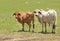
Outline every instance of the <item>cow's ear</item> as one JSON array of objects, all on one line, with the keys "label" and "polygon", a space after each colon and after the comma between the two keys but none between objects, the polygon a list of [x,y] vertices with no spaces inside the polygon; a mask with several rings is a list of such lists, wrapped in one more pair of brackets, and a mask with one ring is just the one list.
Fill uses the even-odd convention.
[{"label": "cow's ear", "polygon": [[37,13],[42,14],[40,11]]},{"label": "cow's ear", "polygon": [[18,15],[21,15],[19,12]]},{"label": "cow's ear", "polygon": [[16,15],[14,12],[13,16]]}]

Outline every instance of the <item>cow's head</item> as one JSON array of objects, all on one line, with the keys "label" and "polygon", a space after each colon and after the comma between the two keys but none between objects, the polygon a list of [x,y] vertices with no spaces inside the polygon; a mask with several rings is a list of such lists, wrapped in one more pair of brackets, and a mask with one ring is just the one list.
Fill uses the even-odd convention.
[{"label": "cow's head", "polygon": [[21,14],[18,12],[16,12],[12,15],[15,16],[17,19]]},{"label": "cow's head", "polygon": [[33,11],[33,14],[37,16],[40,14],[42,14],[40,10],[38,9],[37,9]]}]

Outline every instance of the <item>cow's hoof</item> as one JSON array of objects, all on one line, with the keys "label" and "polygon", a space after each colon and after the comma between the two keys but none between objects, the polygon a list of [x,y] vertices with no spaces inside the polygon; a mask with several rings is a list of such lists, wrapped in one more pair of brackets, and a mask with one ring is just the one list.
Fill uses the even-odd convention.
[{"label": "cow's hoof", "polygon": [[23,29],[22,31],[24,31]]},{"label": "cow's hoof", "polygon": [[42,30],[41,33],[44,33]]},{"label": "cow's hoof", "polygon": [[55,32],[51,32],[54,34],[55,34]]},{"label": "cow's hoof", "polygon": [[47,33],[47,31],[44,32]]},{"label": "cow's hoof", "polygon": [[30,32],[30,31],[31,30],[27,31]]},{"label": "cow's hoof", "polygon": [[34,32],[34,30],[31,31]]}]

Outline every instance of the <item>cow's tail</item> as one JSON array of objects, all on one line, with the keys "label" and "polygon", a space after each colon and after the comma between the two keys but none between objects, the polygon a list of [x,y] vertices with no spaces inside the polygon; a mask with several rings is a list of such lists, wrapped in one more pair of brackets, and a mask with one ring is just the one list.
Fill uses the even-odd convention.
[{"label": "cow's tail", "polygon": [[34,20],[34,13],[32,19],[33,17],[32,25],[33,23],[33,33],[34,31],[34,25],[35,27]]}]

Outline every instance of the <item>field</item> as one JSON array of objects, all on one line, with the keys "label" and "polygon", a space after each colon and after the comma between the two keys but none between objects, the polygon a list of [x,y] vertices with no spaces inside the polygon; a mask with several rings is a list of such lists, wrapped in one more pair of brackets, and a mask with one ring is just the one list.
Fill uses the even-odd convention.
[{"label": "field", "polygon": [[[0,0],[0,41],[60,41],[60,0]],[[17,11],[22,11],[20,12],[25,11],[31,10],[32,11],[36,9],[42,9],[47,10],[47,8],[55,9],[57,11],[57,15],[58,17],[57,21],[56,34],[52,34],[51,31],[52,29],[50,25],[50,27],[48,26],[47,25],[48,33],[44,34],[46,33],[41,33],[41,28],[42,30],[41,25],[40,23],[39,23],[37,18],[35,18],[35,28],[34,31],[36,32],[31,33],[33,32],[28,32],[28,25],[25,24],[25,32],[20,31],[22,27],[20,23],[18,23],[18,22],[13,15],[14,12]],[[32,28],[31,27],[31,29],[32,29]]]}]

